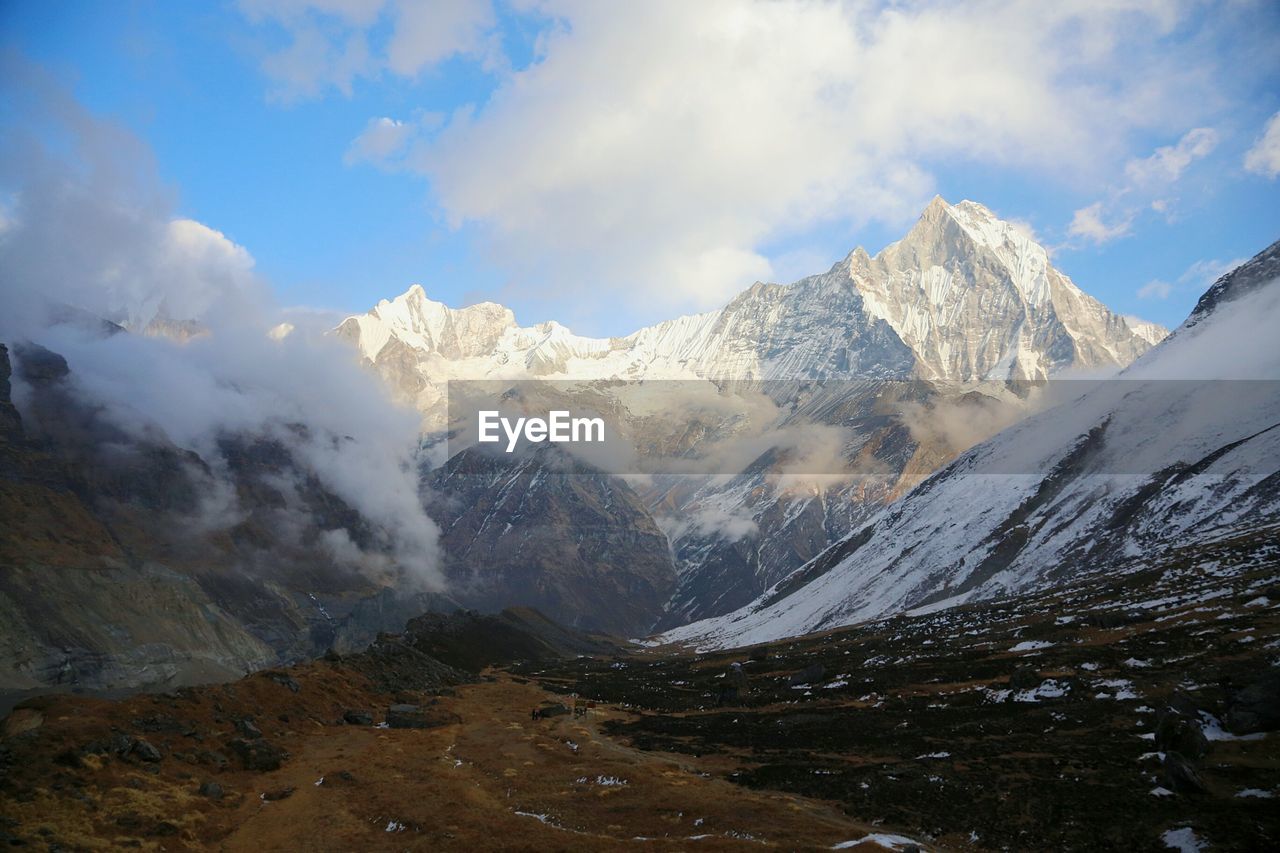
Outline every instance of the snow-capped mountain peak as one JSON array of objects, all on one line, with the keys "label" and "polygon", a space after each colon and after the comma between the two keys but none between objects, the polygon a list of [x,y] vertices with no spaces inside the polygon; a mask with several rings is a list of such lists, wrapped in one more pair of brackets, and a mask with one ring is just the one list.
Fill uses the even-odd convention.
[{"label": "snow-capped mountain peak", "polygon": [[359,331],[354,336],[364,357],[375,363],[388,342],[395,339],[412,349],[424,352],[438,352],[458,357],[478,354],[492,347],[505,331],[517,326],[511,309],[492,302],[483,302],[460,309],[453,309],[429,298],[421,284],[414,284],[404,293],[390,300],[382,300],[367,314],[350,317],[339,328],[353,324]]},{"label": "snow-capped mountain peak", "polygon": [[[622,338],[593,338],[577,335],[554,321],[521,328],[508,308],[489,302],[456,310],[429,299],[420,285],[341,324],[339,331],[400,388],[414,389],[450,378],[518,378],[528,376],[583,378],[922,378],[962,381],[998,378],[1042,378],[1067,368],[1121,367],[1149,348],[1165,331],[1149,324],[1135,327],[1086,294],[1052,266],[1049,255],[1025,227],[1001,219],[983,205],[968,200],[953,206],[935,197],[906,237],[873,256],[859,247],[825,273],[785,285],[757,282],[719,310],[659,323]],[[419,405],[435,404],[440,395],[430,393]]]}]

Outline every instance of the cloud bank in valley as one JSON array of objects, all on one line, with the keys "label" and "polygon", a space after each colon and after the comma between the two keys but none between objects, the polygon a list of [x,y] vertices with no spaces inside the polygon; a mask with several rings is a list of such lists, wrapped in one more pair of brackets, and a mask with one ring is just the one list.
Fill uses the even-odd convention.
[{"label": "cloud bank in valley", "polygon": [[[0,234],[0,341],[32,340],[66,357],[79,389],[112,423],[143,439],[158,430],[173,444],[195,451],[218,469],[221,437],[232,434],[280,440],[320,482],[384,532],[378,553],[361,553],[340,530],[323,534],[337,562],[382,573],[393,567],[426,588],[439,588],[436,529],[421,507],[416,460],[419,418],[415,412],[396,407],[355,362],[349,350],[297,315],[287,316],[274,305],[248,251],[212,227],[175,215],[173,197],[159,181],[147,147],[126,131],[85,111],[56,81],[14,54],[2,58],[7,121],[0,151],[0,183],[10,199]],[[54,322],[69,306],[119,323],[135,333],[104,335],[93,324]],[[225,505],[215,515],[230,523],[237,513]],[[286,318],[298,326],[286,334],[278,332]]]}]

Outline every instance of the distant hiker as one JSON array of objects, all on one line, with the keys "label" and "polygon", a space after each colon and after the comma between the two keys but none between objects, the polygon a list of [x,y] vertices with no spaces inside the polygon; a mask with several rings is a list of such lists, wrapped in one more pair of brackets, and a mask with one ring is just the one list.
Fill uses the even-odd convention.
[{"label": "distant hiker", "polygon": [[541,716],[539,709],[533,708],[530,713],[530,717],[532,721],[537,721]]}]

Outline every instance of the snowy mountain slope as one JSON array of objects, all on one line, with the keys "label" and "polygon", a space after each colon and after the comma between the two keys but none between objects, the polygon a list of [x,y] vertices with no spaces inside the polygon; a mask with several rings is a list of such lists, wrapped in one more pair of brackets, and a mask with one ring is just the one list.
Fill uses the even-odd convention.
[{"label": "snowy mountain slope", "polygon": [[1280,517],[1280,349],[1272,332],[1280,320],[1279,242],[1213,285],[1183,327],[1112,381],[1098,382],[1060,405],[1017,424],[970,451],[750,605],[734,613],[669,631],[661,639],[713,646],[738,645],[796,635],[908,609],[943,606],[1037,588],[1121,558],[1200,539],[1216,530],[1259,524]]}]

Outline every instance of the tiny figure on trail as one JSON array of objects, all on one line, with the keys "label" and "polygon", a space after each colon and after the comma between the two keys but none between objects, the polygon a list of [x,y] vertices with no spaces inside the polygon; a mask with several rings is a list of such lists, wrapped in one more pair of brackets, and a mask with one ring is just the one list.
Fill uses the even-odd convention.
[{"label": "tiny figure on trail", "polygon": [[541,718],[541,712],[535,708],[531,710],[530,715],[531,720],[536,721]]},{"label": "tiny figure on trail", "polygon": [[585,698],[576,698],[574,706],[574,717],[582,717],[587,714],[588,704]]}]

